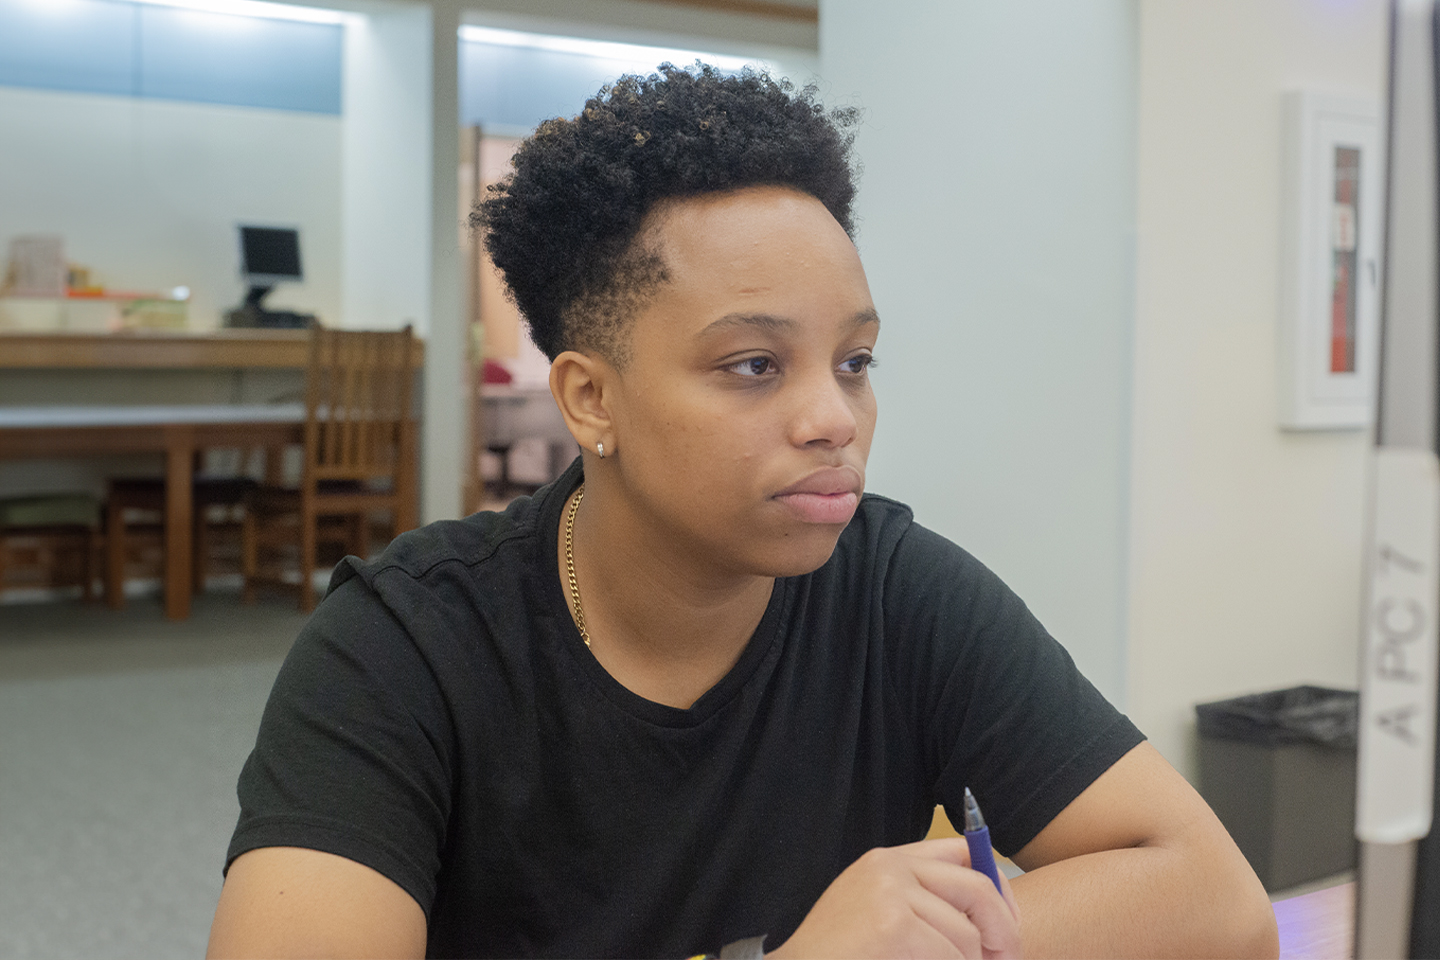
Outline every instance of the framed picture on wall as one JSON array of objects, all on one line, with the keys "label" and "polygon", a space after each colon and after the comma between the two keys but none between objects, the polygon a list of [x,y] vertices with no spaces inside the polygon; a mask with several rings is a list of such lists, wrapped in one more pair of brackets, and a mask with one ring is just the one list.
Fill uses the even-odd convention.
[{"label": "framed picture on wall", "polygon": [[1279,421],[1282,428],[1300,430],[1365,429],[1372,420],[1378,357],[1378,326],[1383,218],[1383,172],[1378,103],[1307,92],[1286,94],[1282,276],[1280,331]]}]

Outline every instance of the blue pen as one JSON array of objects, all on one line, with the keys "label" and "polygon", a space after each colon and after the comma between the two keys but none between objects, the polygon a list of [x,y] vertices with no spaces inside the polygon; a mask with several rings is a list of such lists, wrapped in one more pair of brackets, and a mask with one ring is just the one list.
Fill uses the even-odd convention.
[{"label": "blue pen", "polygon": [[965,809],[963,834],[970,852],[972,868],[988,876],[1003,896],[998,870],[994,860],[989,836],[989,832],[977,803],[968,787],[965,789],[964,802]]}]

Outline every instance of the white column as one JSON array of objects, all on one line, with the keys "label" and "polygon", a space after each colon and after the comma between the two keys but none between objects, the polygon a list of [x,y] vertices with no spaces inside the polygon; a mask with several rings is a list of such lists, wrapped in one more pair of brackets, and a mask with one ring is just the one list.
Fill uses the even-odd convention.
[{"label": "white column", "polygon": [[354,329],[397,329],[411,322],[420,336],[427,336],[430,311],[430,94],[431,32],[429,10],[423,5],[373,4],[347,24],[344,56],[341,197],[342,266],[341,273],[342,310],[338,325]]},{"label": "white column", "polygon": [[464,312],[462,256],[459,244],[459,181],[458,28],[460,24],[460,3],[450,0],[432,3],[430,245],[431,252],[430,285],[431,314],[426,352],[421,462],[421,515],[424,522],[460,516],[462,499],[463,463],[468,419],[463,405],[467,334]]}]

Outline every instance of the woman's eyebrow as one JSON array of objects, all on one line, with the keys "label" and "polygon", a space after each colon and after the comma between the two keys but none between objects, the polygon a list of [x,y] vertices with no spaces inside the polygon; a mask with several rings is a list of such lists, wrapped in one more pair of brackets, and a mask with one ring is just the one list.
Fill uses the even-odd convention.
[{"label": "woman's eyebrow", "polygon": [[700,331],[700,336],[706,336],[736,327],[755,327],[774,332],[789,332],[799,326],[798,320],[766,313],[731,313],[713,321]]},{"label": "woman's eyebrow", "polygon": [[[789,332],[799,327],[798,321],[787,317],[763,313],[732,313],[713,321],[700,331],[699,336],[707,336],[727,329],[744,326],[755,327],[773,332]],[[858,327],[873,323],[878,326],[880,322],[877,312],[872,308],[867,308],[854,314],[851,320],[852,325]]]}]

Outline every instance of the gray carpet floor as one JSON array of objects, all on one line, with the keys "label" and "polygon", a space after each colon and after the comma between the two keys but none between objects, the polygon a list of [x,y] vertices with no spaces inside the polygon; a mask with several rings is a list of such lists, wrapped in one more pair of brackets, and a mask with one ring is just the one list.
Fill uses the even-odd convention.
[{"label": "gray carpet floor", "polygon": [[234,594],[216,593],[197,598],[194,616],[183,624],[167,622],[157,599],[134,599],[123,612],[72,602],[0,606],[0,958],[196,957],[203,955],[220,886],[224,853],[238,813],[234,783],[251,746],[270,685],[304,618],[290,602],[275,597],[245,608]]}]

